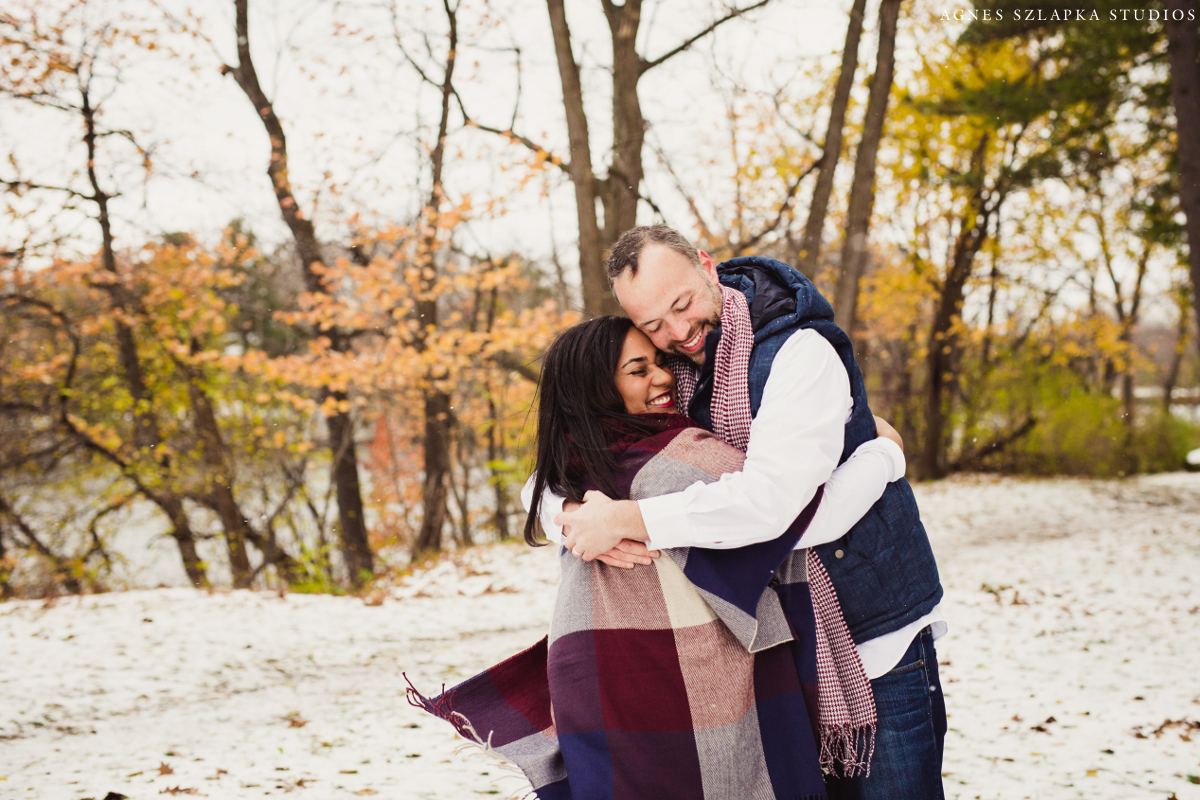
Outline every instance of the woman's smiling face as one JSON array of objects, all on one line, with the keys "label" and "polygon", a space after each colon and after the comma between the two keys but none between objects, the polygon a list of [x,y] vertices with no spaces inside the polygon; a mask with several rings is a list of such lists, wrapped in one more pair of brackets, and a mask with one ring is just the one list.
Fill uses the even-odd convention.
[{"label": "woman's smiling face", "polygon": [[661,413],[678,413],[675,400],[675,376],[665,365],[663,354],[656,349],[647,336],[636,328],[631,328],[626,335],[615,378],[616,387],[624,402],[627,413],[634,414]]}]

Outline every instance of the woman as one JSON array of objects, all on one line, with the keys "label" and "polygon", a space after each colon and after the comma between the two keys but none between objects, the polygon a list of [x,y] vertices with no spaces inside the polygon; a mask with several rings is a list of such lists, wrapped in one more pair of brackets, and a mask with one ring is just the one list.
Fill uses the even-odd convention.
[{"label": "woman", "polygon": [[[648,566],[624,571],[562,553],[563,576],[547,640],[430,701],[410,691],[410,700],[455,724],[462,734],[499,752],[522,768],[540,798],[824,798],[822,766],[853,770],[869,757],[869,731],[864,727],[830,728],[817,710],[848,702],[841,676],[848,658],[858,661],[833,599],[837,619],[813,611],[808,559],[793,551],[802,537],[838,538],[877,500],[890,476],[877,453],[859,452],[836,471],[826,487],[829,503],[818,496],[787,533],[776,540],[733,550],[674,549]],[[740,468],[744,455],[692,423],[675,407],[674,378],[646,337],[624,319],[606,316],[567,330],[546,353],[540,386],[536,468],[525,540],[535,545],[535,521],[545,487],[577,502],[589,488],[634,499],[678,490]],[[818,651],[825,654],[818,682]]]}]

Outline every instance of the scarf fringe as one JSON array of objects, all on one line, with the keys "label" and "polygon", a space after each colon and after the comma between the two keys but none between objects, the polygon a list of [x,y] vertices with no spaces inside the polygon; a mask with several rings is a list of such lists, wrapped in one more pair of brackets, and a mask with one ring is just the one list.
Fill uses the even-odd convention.
[{"label": "scarf fringe", "polygon": [[404,672],[402,676],[409,687],[405,690],[407,700],[409,704],[448,722],[453,726],[458,734],[480,745],[485,744],[477,734],[467,718],[453,709],[453,690],[446,692],[444,683],[440,695],[433,699],[427,698],[418,691]]},{"label": "scarf fringe", "polygon": [[[536,791],[523,771],[517,765],[491,746],[489,737],[488,743],[482,743],[469,739],[458,745],[453,751],[454,755],[461,756],[467,753],[485,758],[489,765],[503,773],[489,779],[489,786],[498,794],[502,794],[506,800],[536,800]],[[522,784],[510,789],[501,786],[501,781],[518,780]]]},{"label": "scarf fringe", "polygon": [[820,761],[822,770],[827,774],[843,778],[870,777],[870,764],[875,747],[876,733],[876,724],[869,724],[856,727],[849,724],[844,725],[820,725],[821,744]]},{"label": "scarf fringe", "polygon": [[[805,558],[806,577],[812,595],[815,625],[822,769],[835,774],[839,767],[846,777],[868,774],[874,747],[877,714],[872,689],[845,621],[831,578],[815,551],[808,549]],[[713,390],[710,407],[714,433],[728,444],[746,452],[752,421],[747,370],[754,346],[753,323],[745,296],[739,291],[722,285],[721,337],[717,345],[713,367]],[[676,376],[681,407],[689,408],[697,386],[700,371],[691,361],[676,356],[668,362]]]},{"label": "scarf fringe", "polygon": [[466,740],[454,749],[455,756],[470,752],[483,756],[496,768],[504,772],[488,782],[498,793],[504,791],[498,781],[520,779],[527,786],[518,786],[507,793],[508,800],[528,800],[536,797],[536,790],[529,786],[529,780],[520,767],[492,746],[490,732],[486,740],[477,731],[467,717],[453,709],[453,690],[446,692],[444,685],[442,694],[433,699],[427,698],[416,689],[403,671],[402,676],[408,685],[405,691],[409,704],[450,723],[461,737]]}]

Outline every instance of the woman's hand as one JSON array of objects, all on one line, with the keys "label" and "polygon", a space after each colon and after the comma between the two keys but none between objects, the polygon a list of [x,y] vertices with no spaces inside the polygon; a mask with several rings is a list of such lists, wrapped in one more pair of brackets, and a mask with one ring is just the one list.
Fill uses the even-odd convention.
[{"label": "woman's hand", "polygon": [[[638,565],[651,565],[652,559],[660,557],[660,550],[649,550],[644,543],[628,539],[622,539],[616,546],[606,553],[597,557],[598,560],[607,565],[620,568],[630,569]],[[570,501],[565,501],[563,507],[564,511],[573,512],[581,508],[581,504]],[[564,534],[569,534],[569,530],[564,530]]]},{"label": "woman's hand", "polygon": [[611,551],[596,558],[606,565],[620,568],[631,569],[636,565],[651,565],[654,558],[658,558],[661,553],[657,550],[649,550],[645,543],[623,538]]},{"label": "woman's hand", "polygon": [[903,452],[904,446],[902,438],[892,425],[882,418],[878,416],[874,416],[877,429],[877,435],[892,440],[900,447]]},{"label": "woman's hand", "polygon": [[607,555],[625,539],[644,541],[648,538],[639,508],[634,501],[615,501],[598,491],[588,491],[584,497],[585,503],[574,511],[564,511],[555,518],[555,523],[564,527],[564,545],[575,555],[589,561]]}]

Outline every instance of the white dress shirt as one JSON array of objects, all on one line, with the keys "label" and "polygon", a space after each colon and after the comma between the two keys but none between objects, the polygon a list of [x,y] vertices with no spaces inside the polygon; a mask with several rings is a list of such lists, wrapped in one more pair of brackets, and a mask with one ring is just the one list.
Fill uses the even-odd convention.
[{"label": "white dress shirt", "polygon": [[[816,331],[798,330],[784,343],[774,359],[757,414],[752,423],[744,468],[713,483],[698,482],[680,492],[637,501],[653,548],[688,546],[731,548],[773,539],[784,531],[812,499],[818,486],[827,485],[821,505],[800,546],[815,546],[841,537],[880,497],[887,482],[903,476],[904,468],[902,452],[897,473],[894,450],[890,477],[865,489],[832,479],[844,444],[844,427],[853,409],[848,374],[832,345]],[[869,679],[877,678],[894,668],[918,632],[929,624],[938,639],[947,629],[937,607],[927,615],[900,630],[857,645]],[[564,501],[546,490],[539,516],[548,537],[561,542],[561,530],[552,524]],[[887,446],[867,442],[854,455],[871,445],[850,475],[851,479],[860,468],[865,476],[875,469],[865,465],[879,462],[874,448],[887,452]],[[522,494],[527,509],[531,504],[532,478]],[[849,458],[842,469],[852,466]]]},{"label": "white dress shirt", "polygon": [[[836,468],[826,483],[821,503],[795,549],[812,547],[833,541],[844,536],[879,499],[888,483],[903,477],[907,467],[902,449],[889,439],[880,437],[866,442],[858,447],[846,462]],[[548,539],[560,545],[563,541],[562,528],[552,521],[563,508],[563,498],[546,491],[539,512],[539,520]],[[532,506],[533,481],[532,476],[522,489],[521,498],[527,510]],[[723,549],[734,546],[722,541],[692,545],[715,549]],[[661,545],[652,539],[645,544],[651,549],[660,549]]]}]

